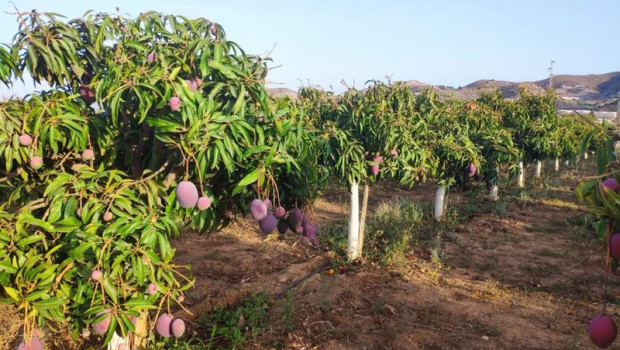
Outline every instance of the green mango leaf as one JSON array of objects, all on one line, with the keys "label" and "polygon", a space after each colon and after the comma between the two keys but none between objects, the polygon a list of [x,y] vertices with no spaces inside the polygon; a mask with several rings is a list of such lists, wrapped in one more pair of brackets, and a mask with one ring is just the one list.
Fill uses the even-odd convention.
[{"label": "green mango leaf", "polygon": [[118,293],[116,288],[112,282],[110,278],[104,278],[103,282],[103,286],[106,293],[110,298],[115,304],[118,300]]},{"label": "green mango leaf", "polygon": [[17,246],[22,249],[25,249],[27,246],[40,241],[44,239],[46,237],[45,236],[41,234],[42,235],[37,235],[29,236],[19,240],[17,243]]},{"label": "green mango leaf", "polygon": [[59,298],[50,298],[52,299],[41,300],[43,301],[34,302],[34,307],[39,311],[55,308],[59,307],[63,305],[63,300]]},{"label": "green mango leaf", "polygon": [[3,286],[4,289],[6,294],[12,299],[16,302],[19,302],[20,300],[20,295],[19,291],[11,287],[7,286]]}]

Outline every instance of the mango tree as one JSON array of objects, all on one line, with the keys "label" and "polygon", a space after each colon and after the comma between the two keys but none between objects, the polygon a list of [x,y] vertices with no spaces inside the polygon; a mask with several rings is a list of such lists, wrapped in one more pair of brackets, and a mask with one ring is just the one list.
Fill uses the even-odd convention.
[{"label": "mango tree", "polygon": [[515,101],[508,101],[505,109],[504,126],[512,132],[514,140],[517,146],[523,153],[523,159],[519,161],[519,186],[523,187],[525,184],[524,180],[525,166],[528,162],[535,162],[535,177],[540,177],[542,170],[542,160],[553,155],[553,151],[554,147],[553,140],[550,136],[555,129],[558,120],[556,108],[556,96],[553,91],[547,91],[543,96],[537,96],[528,92],[526,88],[522,88],[519,93],[519,98]]},{"label": "mango tree", "polygon": [[[498,183],[500,172],[500,165],[505,164],[514,165],[520,156],[520,152],[514,145],[511,134],[506,130],[501,127],[501,114],[494,112],[487,107],[470,101],[466,106],[466,112],[462,121],[469,126],[470,132],[470,138],[474,144],[480,147],[481,155],[484,160],[479,171],[489,191],[489,198],[492,200],[498,200]],[[514,166],[508,170],[513,170]]]},{"label": "mango tree", "polygon": [[[415,133],[406,117],[407,109],[401,107],[404,100],[400,95],[407,87],[403,85],[395,86],[374,82],[365,92],[350,89],[341,96],[337,97],[318,89],[306,88],[300,90],[301,103],[307,106],[308,112],[314,122],[314,126],[319,132],[318,140],[324,140],[321,163],[330,169],[333,176],[348,183],[351,193],[351,211],[350,215],[347,253],[349,258],[354,260],[360,257],[363,247],[365,218],[370,184],[385,176],[394,176],[402,170],[410,177],[406,181],[412,183],[424,168],[419,166],[420,155],[419,147],[407,147]],[[359,196],[359,184],[364,181],[364,194],[360,219]],[[402,167],[403,164],[409,164],[409,168]]]},{"label": "mango tree", "polygon": [[467,113],[465,113],[464,120],[470,127],[470,137],[475,144],[481,146],[481,150],[482,156],[485,161],[480,172],[486,184],[489,191],[489,198],[492,200],[498,200],[498,183],[501,165],[507,165],[507,170],[512,174],[516,169],[518,160],[521,159],[521,152],[515,145],[512,133],[503,127],[503,120],[504,116],[503,109],[504,103],[502,95],[500,91],[493,92],[483,93],[481,97],[474,103],[472,102],[467,105]]},{"label": "mango tree", "polygon": [[[416,183],[426,180],[429,170],[427,161],[430,155],[430,151],[421,147],[423,136],[427,131],[427,125],[424,120],[412,118],[412,111],[415,101],[415,96],[407,85],[401,82],[393,83],[388,80],[388,84],[372,80],[362,97],[358,102],[357,109],[361,118],[357,119],[354,136],[361,141],[366,150],[378,150],[374,155],[370,164],[371,177],[364,183],[364,188],[359,233],[359,241],[358,252],[361,256],[363,248],[369,191],[369,184],[388,176],[399,180],[400,183],[413,187]],[[356,105],[344,100],[346,110],[346,105]],[[381,165],[385,159],[385,166]]]},{"label": "mango tree", "polygon": [[141,316],[143,325],[147,310],[156,310],[149,315],[158,320],[158,334],[168,338],[171,334],[168,325],[177,324],[174,335],[180,335],[181,323],[168,314],[175,303],[182,306],[183,293],[194,284],[172,260],[175,252],[168,240],[188,224],[201,231],[217,229],[230,222],[235,211],[245,211],[250,198],[277,193],[288,202],[309,200],[315,192],[307,189],[319,178],[315,170],[316,154],[300,145],[312,138],[268,99],[264,83],[267,72],[266,59],[245,54],[237,44],[227,40],[223,28],[212,21],[148,12],[133,19],[118,15],[86,13],[85,17],[64,21],[59,15],[31,12],[18,14],[19,30],[11,43],[0,49],[0,81],[10,87],[15,80],[27,78],[51,86],[49,90],[0,103],[0,272],[2,302],[15,305],[24,317],[24,345],[38,343],[36,328],[66,322],[74,333],[89,337],[91,330],[103,336],[104,343],[136,331],[136,317]]},{"label": "mango tree", "polygon": [[[301,88],[299,94],[302,103],[308,105],[309,113],[314,126],[319,132],[319,138],[328,140],[324,144],[320,163],[332,170],[332,175],[349,182],[351,191],[351,206],[347,253],[349,259],[354,260],[359,257],[359,189],[358,185],[362,180],[367,178],[366,157],[364,146],[353,135],[352,130],[344,126],[341,116],[349,110],[340,111],[341,106],[333,95],[329,95],[322,90],[310,88]],[[352,99],[350,91],[346,97]]]},{"label": "mango tree", "polygon": [[431,176],[439,181],[435,196],[435,208],[434,215],[436,220],[442,220],[447,206],[446,197],[450,187],[458,182],[462,183],[474,175],[484,162],[480,152],[480,148],[474,144],[470,138],[468,125],[460,123],[459,116],[461,101],[440,101],[434,91],[427,90],[417,96],[415,111],[428,125],[429,134],[426,138],[423,147],[430,151],[429,163],[432,170]]},{"label": "mango tree", "polygon": [[620,259],[620,198],[620,165],[618,156],[615,151],[615,143],[619,140],[617,127],[607,124],[602,125],[588,124],[594,127],[584,138],[581,149],[582,153],[586,151],[594,139],[604,137],[606,142],[594,143],[598,146],[596,151],[598,176],[581,182],[576,188],[575,192],[578,199],[587,206],[587,210],[598,218],[597,231],[605,247],[606,259],[605,295],[601,296],[604,300],[601,313],[590,321],[588,328],[588,332],[591,342],[602,349],[609,346],[615,341],[617,333],[617,327],[613,318],[605,313],[609,298],[607,286],[611,271],[616,276]]},{"label": "mango tree", "polygon": [[[582,142],[588,132],[593,129],[591,125],[590,125],[580,117],[573,115],[566,115],[559,118],[556,130],[550,135],[554,140],[555,147],[553,153],[555,157],[554,164],[554,170],[559,172],[560,162],[560,158],[574,160],[578,159]],[[587,149],[584,154],[587,154]]]}]

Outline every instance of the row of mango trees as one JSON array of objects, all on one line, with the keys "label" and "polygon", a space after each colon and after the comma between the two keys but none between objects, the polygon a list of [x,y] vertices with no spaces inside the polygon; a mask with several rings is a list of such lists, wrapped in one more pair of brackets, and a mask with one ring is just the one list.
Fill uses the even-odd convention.
[{"label": "row of mango trees", "polygon": [[[524,186],[524,163],[535,163],[539,175],[541,160],[553,158],[573,159],[578,156],[585,134],[593,128],[592,122],[576,116],[557,117],[553,91],[539,97],[521,89],[518,99],[510,101],[503,98],[501,92],[484,93],[477,101],[441,99],[430,89],[416,95],[403,83],[386,84],[372,80],[366,90],[360,91],[350,88],[340,96],[318,89],[301,88],[296,106],[307,115],[308,123],[323,141],[319,164],[330,170],[331,174],[349,186],[351,191],[351,209],[348,242],[349,259],[357,259],[361,255],[364,237],[364,226],[370,185],[384,179],[390,178],[410,187],[427,180],[436,180],[438,185],[435,198],[435,219],[441,220],[445,212],[447,190],[451,187],[463,188],[473,178],[485,181],[491,201],[498,199],[498,180],[501,169],[505,169],[510,176],[519,175],[519,185]],[[359,188],[361,183],[364,189],[360,219]]]},{"label": "row of mango trees", "polygon": [[[518,163],[553,157],[575,158],[579,150],[579,140],[591,126],[574,117],[556,118],[554,94],[535,96],[522,91],[518,100],[508,102],[498,93],[489,93],[474,101],[439,99],[431,89],[415,96],[405,84],[372,82],[365,91],[350,89],[339,96],[316,89],[301,88],[298,100],[271,100],[265,88],[268,59],[247,54],[226,36],[224,29],[213,21],[148,12],[131,19],[118,14],[87,13],[81,18],[67,20],[58,15],[32,12],[18,14],[19,29],[12,42],[0,47],[0,81],[8,86],[28,78],[47,90],[0,102],[0,303],[14,305],[23,316],[23,348],[42,349],[39,329],[66,325],[77,338],[98,339],[116,349],[144,344],[158,333],[161,337],[182,336],[184,324],[170,314],[175,307],[183,308],[184,293],[195,283],[184,266],[176,266],[170,239],[188,228],[204,231],[221,229],[239,213],[247,213],[250,201],[258,198],[289,209],[310,205],[331,178],[349,186],[352,194],[348,252],[352,260],[361,256],[369,186],[390,177],[409,187],[431,179],[438,183],[436,216],[441,219],[448,187],[465,185],[474,175],[487,182],[493,198],[497,198],[497,181],[500,168],[514,173]],[[365,187],[360,218],[358,186]]]}]

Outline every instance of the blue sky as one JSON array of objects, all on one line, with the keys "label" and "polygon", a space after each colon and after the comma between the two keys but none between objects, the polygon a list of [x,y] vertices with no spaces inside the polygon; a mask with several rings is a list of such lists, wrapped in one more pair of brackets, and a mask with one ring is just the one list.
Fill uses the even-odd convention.
[{"label": "blue sky", "polygon": [[[620,0],[473,0],[367,1],[363,0],[267,1],[158,0],[146,1],[127,0],[119,1],[46,1],[16,0],[21,11],[37,10],[59,12],[72,18],[81,16],[88,9],[115,13],[115,7],[120,6],[121,12],[134,16],[143,11],[151,10],[194,17],[205,17],[224,26],[229,40],[237,42],[247,52],[261,54],[272,50],[273,66],[282,66],[272,70],[268,78],[270,87],[286,87],[296,90],[303,80],[342,92],[341,79],[360,88],[367,79],[381,79],[390,74],[394,80],[417,80],[430,83],[458,87],[480,79],[527,81],[547,78],[549,62],[555,60],[554,73],[559,74],[579,74],[602,73],[620,70]],[[5,12],[14,12],[13,5],[5,0],[0,0],[0,43],[8,43],[17,29],[15,18]],[[6,88],[0,88],[0,95],[7,94]],[[15,92],[29,88],[17,86]]]}]

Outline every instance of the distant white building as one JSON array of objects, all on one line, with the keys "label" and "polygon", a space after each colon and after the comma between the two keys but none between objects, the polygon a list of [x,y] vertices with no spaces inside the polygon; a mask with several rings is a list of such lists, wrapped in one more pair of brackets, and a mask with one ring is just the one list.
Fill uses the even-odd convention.
[{"label": "distant white building", "polygon": [[[592,112],[588,110],[576,110],[579,114],[586,115],[590,115],[588,114],[593,113],[596,118],[600,121],[611,121],[615,120],[617,116],[617,112],[607,111],[594,111]],[[572,110],[560,109],[562,110],[558,110],[558,114],[560,115],[564,115],[573,114],[576,112]]]}]

